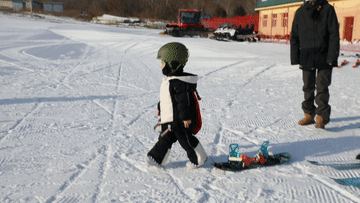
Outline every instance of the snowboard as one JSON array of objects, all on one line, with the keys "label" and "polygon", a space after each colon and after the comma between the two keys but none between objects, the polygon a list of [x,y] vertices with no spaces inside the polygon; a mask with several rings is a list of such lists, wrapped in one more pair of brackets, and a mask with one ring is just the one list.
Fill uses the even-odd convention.
[{"label": "snowboard", "polygon": [[321,166],[326,166],[331,167],[338,170],[343,170],[356,169],[360,169],[360,162],[326,162],[312,161],[308,160],[308,162],[314,165]]},{"label": "snowboard", "polygon": [[341,185],[348,186],[353,186],[359,188],[360,188],[360,178],[344,178],[342,179],[333,179],[335,182]]},{"label": "snowboard", "polygon": [[292,155],[286,152],[282,153],[273,154],[267,150],[268,148],[269,142],[267,141],[262,144],[257,154],[252,158],[240,153],[240,146],[237,144],[230,144],[229,149],[228,162],[217,162],[210,164],[219,170],[228,171],[241,171],[249,169],[254,169],[254,168],[271,166],[278,165],[288,162]]},{"label": "snowboard", "polygon": [[[312,161],[308,160],[308,162],[314,165],[321,166],[325,166],[333,168],[337,170],[347,170],[360,169],[360,162],[358,161],[350,161],[330,162]],[[330,178],[333,180],[337,183],[341,185],[348,186],[353,186],[359,188],[360,188],[360,178],[339,178],[341,179]],[[360,154],[356,156],[356,159],[360,159]]]}]

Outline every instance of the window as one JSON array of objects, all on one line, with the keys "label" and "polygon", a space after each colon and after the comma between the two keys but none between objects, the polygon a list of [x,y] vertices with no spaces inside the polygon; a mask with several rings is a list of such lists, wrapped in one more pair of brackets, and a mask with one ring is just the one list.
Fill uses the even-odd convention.
[{"label": "window", "polygon": [[181,23],[192,24],[201,24],[201,14],[197,12],[180,12],[180,21]]},{"label": "window", "polygon": [[282,26],[284,27],[288,27],[288,13],[283,13]]},{"label": "window", "polygon": [[263,27],[267,27],[268,17],[268,15],[264,15],[263,18]]},{"label": "window", "polygon": [[276,27],[277,25],[277,14],[273,14],[272,17],[272,27]]}]

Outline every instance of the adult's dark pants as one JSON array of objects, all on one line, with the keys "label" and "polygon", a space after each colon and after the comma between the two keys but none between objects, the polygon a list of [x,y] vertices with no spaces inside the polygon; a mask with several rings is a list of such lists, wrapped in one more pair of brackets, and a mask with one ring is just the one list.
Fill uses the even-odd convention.
[{"label": "adult's dark pants", "polygon": [[198,159],[196,153],[194,149],[196,148],[199,143],[199,140],[188,130],[181,130],[179,131],[171,131],[168,133],[162,136],[160,134],[158,141],[154,146],[148,153],[148,156],[150,156],[155,159],[156,163],[162,163],[168,151],[175,142],[178,141],[181,146],[186,152],[188,157],[191,162],[197,165],[198,163]]},{"label": "adult's dark pants", "polygon": [[[331,83],[332,73],[332,68],[327,69],[318,69],[310,71],[303,70],[303,81],[304,85],[303,88],[304,96],[304,100],[302,103],[302,108],[305,114],[309,114],[313,116],[318,115],[322,117],[327,124],[330,120],[331,106],[328,104],[330,96],[329,91],[329,87]],[[314,104],[314,101],[317,105],[317,108]]]}]

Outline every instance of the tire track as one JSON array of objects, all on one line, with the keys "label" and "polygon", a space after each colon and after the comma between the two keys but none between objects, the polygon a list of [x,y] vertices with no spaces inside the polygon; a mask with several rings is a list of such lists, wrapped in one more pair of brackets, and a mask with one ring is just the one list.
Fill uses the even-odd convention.
[{"label": "tire track", "polygon": [[58,88],[60,84],[63,85],[68,88],[72,90],[73,88],[68,84],[69,80],[69,77],[73,75],[73,73],[75,73],[82,64],[82,62],[78,62],[80,63],[76,64],[74,68],[66,75],[65,76],[64,78],[59,80],[59,84],[57,86],[56,84],[56,89]]},{"label": "tire track", "polygon": [[228,131],[238,135],[243,135],[240,137],[251,143],[255,145],[259,145],[262,144],[254,139],[250,139],[249,136],[246,135],[252,134],[250,133],[256,130],[256,129],[250,131],[245,133],[245,132],[240,131],[232,129],[225,127],[223,128],[227,130],[228,130]]},{"label": "tire track", "polygon": [[[140,43],[135,43],[124,51],[124,55],[123,55],[120,63],[118,67],[117,85],[116,89],[117,93],[119,93],[121,89],[122,77],[123,67],[123,63],[125,62],[124,58],[126,57],[126,53],[132,48],[139,44]],[[115,126],[116,121],[116,117],[118,110],[119,101],[117,100],[116,100],[114,105],[114,109],[112,113],[112,118],[113,118],[112,122],[112,126]]]},{"label": "tire track", "polygon": [[183,181],[180,179],[176,178],[168,172],[166,170],[166,173],[170,179],[173,183],[177,190],[178,190],[182,197],[184,197],[190,201],[190,202],[194,200],[184,192],[184,188],[180,188],[179,182],[180,183]]},{"label": "tire track", "polygon": [[309,196],[316,200],[314,201],[317,202],[322,203],[335,202],[333,203],[344,202],[335,197],[337,196],[337,193],[334,191],[330,189],[332,188],[326,188],[320,185],[321,186],[311,186],[308,190]]},{"label": "tire track", "polygon": [[100,103],[100,102],[93,100],[91,101],[96,104],[96,105],[102,109],[110,115],[112,119],[114,119],[113,116],[113,112],[110,112],[112,111],[106,108],[106,107],[101,104]]},{"label": "tire track", "polygon": [[14,125],[8,130],[7,134],[0,138],[0,144],[5,140],[6,140],[8,136],[9,136],[14,132],[12,131],[22,130],[20,129],[19,129],[21,125],[25,122],[26,119],[30,117],[33,113],[42,107],[42,103],[35,103],[35,104],[32,110],[28,113],[22,118],[15,123],[15,125]]},{"label": "tire track", "polygon": [[[23,45],[18,47],[19,48],[14,49],[14,47],[10,47],[15,50],[12,50],[6,49],[7,53],[11,54],[12,58],[16,58],[17,60],[22,59],[21,61],[27,62],[31,66],[33,66],[38,67],[39,63],[39,61],[48,61],[49,63],[53,63],[58,64],[58,62],[55,62],[51,60],[33,55],[25,52],[30,49],[42,49],[43,47],[58,46],[72,45],[77,42],[75,42],[68,40],[53,39],[51,40],[45,40],[43,45],[39,45],[39,41],[35,40],[31,41],[30,39],[30,43],[36,45],[26,45],[28,46]],[[63,78],[62,80],[58,80],[55,78],[51,77],[52,80],[55,80],[55,84],[51,85],[47,88],[52,89],[55,87],[56,90],[60,85],[63,85],[68,88],[71,89],[73,88],[68,84],[65,83],[68,82],[68,78],[74,73],[81,64],[79,63],[72,68],[70,73]],[[47,78],[50,76],[42,74],[41,71],[37,71],[29,68],[18,65],[12,62],[5,61],[0,59],[0,62],[3,62],[27,71],[33,72],[45,78]],[[86,48],[84,52],[80,59],[84,58],[84,55],[89,51]],[[54,34],[56,34],[52,31],[49,31]],[[17,53],[11,53],[15,51]]]},{"label": "tire track", "polygon": [[103,154],[105,157],[105,158],[104,162],[101,163],[100,168],[100,179],[99,183],[96,188],[96,192],[93,196],[92,199],[94,203],[96,202],[100,202],[101,201],[97,201],[101,198],[103,191],[103,187],[104,181],[107,175],[107,172],[111,166],[110,158],[112,155],[112,148],[110,144],[106,147],[106,148]]},{"label": "tire track", "polygon": [[[127,53],[133,48],[137,46],[140,42],[137,42],[132,45],[125,50],[120,63],[118,67],[117,85],[116,89],[117,93],[120,93],[122,85],[121,86],[122,82],[123,69],[123,64],[126,62],[125,59]],[[116,120],[116,115],[118,114],[118,110],[119,102],[120,101],[116,100],[114,105],[114,109],[112,113],[113,122],[112,120],[112,126],[115,126]],[[140,88],[140,89],[144,90],[141,88]],[[138,88],[137,86],[136,88]]]},{"label": "tire track", "polygon": [[241,86],[245,87],[244,88],[248,85],[258,77],[265,72],[276,66],[276,62],[275,64],[269,66],[262,70],[256,74]]},{"label": "tire track", "polygon": [[237,65],[244,63],[244,61],[240,61],[226,66],[224,66],[213,71],[207,73],[202,76],[199,77],[199,80],[210,75],[225,69],[230,68]]},{"label": "tire track", "polygon": [[[62,194],[64,192],[71,187],[74,183],[75,182],[80,179],[83,174],[85,174],[89,167],[92,166],[103,154],[106,158],[107,156],[108,146],[103,145],[98,151],[96,155],[91,159],[90,160],[76,166],[79,170],[71,175],[60,187],[56,193],[45,201],[47,203],[51,203],[57,201]],[[103,166],[105,170],[104,171],[106,171],[106,164],[103,165]],[[106,173],[104,172],[103,172],[103,179]],[[98,196],[94,194],[93,198],[94,200],[94,196],[96,197]],[[97,192],[101,190],[99,189]]]},{"label": "tire track", "polygon": [[[343,186],[339,185],[333,181],[332,181],[328,178],[324,177],[320,175],[317,175],[309,171],[304,171],[299,168],[295,166],[294,167],[296,168],[301,171],[302,171],[310,178],[320,183],[322,185],[320,186],[312,186],[314,187],[309,189],[309,193],[317,199],[316,203],[317,202],[337,202],[337,197],[336,199],[335,195],[340,195],[346,199],[355,203],[356,203],[360,202],[360,198],[353,194],[352,194],[346,190]],[[330,198],[331,196],[331,199],[327,199]],[[328,191],[330,190],[331,192]]]},{"label": "tire track", "polygon": [[104,63],[106,64],[110,64],[108,65],[103,66],[105,67],[96,68],[92,70],[89,71],[89,72],[78,75],[78,77],[82,77],[86,75],[90,75],[88,74],[99,72],[104,70],[111,69],[113,67],[118,67],[120,63],[111,64],[113,63],[111,62],[109,63]]},{"label": "tire track", "polygon": [[74,196],[69,196],[71,197],[64,197],[57,202],[62,203],[74,203],[83,202],[82,198],[78,196],[72,197]]},{"label": "tire track", "polygon": [[34,73],[32,72],[36,72],[34,70],[24,67],[21,66],[11,62],[5,61],[0,59],[0,62],[5,63],[18,68],[24,70]]},{"label": "tire track", "polygon": [[[128,122],[124,123],[119,121],[119,113],[122,100],[116,99],[115,97],[115,101],[112,105],[112,110],[106,107],[97,101],[93,101],[95,104],[108,113],[111,117],[111,129],[109,130],[110,136],[105,140],[101,139],[100,142],[105,143],[112,142],[114,137],[112,136],[116,134],[115,130],[119,127],[117,127],[118,123],[122,123],[121,124],[122,131],[126,131],[133,126],[144,116],[148,114],[152,108],[156,106],[156,104],[151,105],[145,108],[146,110],[137,115],[137,116]],[[117,67],[116,88],[116,93],[119,94],[121,93],[123,88],[127,88],[136,89],[143,91],[150,92],[148,91],[136,86],[124,83],[123,80],[124,71],[127,66],[132,66],[127,65],[127,61],[126,56],[131,50],[140,43],[135,43],[130,46],[125,50],[120,62],[116,63]],[[102,180],[106,177],[106,171],[111,167],[110,165],[111,149],[111,145],[109,145],[109,149],[107,155],[107,159],[106,163],[103,163],[101,167]],[[143,166],[138,166],[137,161],[133,161],[124,154],[116,155],[115,159],[116,158],[120,158],[129,164],[143,172]],[[101,200],[102,194],[101,196],[103,185],[103,181],[97,187],[97,192],[93,195],[92,200],[95,202]],[[137,136],[132,137],[135,139],[137,143],[141,144],[144,149],[145,147],[144,142],[143,144]],[[138,95],[133,97],[140,97]],[[113,67],[114,65],[109,66]]]},{"label": "tire track", "polygon": [[12,170],[15,166],[16,165],[11,165],[9,164],[13,158],[11,155],[10,157],[0,158],[0,174],[3,173],[5,173]]},{"label": "tire track", "polygon": [[92,57],[96,54],[100,53],[100,51],[107,49],[110,47],[117,47],[117,46],[125,43],[127,42],[120,42],[116,43],[112,45],[108,46],[103,46],[105,47],[95,50],[97,51],[92,51],[92,53],[87,52],[89,53],[85,56],[84,55],[84,59],[88,59]]}]

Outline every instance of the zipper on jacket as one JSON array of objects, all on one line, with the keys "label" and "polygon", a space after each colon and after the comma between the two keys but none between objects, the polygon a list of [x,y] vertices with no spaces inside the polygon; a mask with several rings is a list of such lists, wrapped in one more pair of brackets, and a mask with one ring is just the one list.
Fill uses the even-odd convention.
[{"label": "zipper on jacket", "polygon": [[312,68],[312,70],[316,70],[315,63],[316,52],[315,49],[316,42],[317,28],[317,23],[315,20],[314,25],[314,32],[315,30],[314,34],[315,34],[313,41],[313,54],[314,58],[312,62],[313,63]]}]

